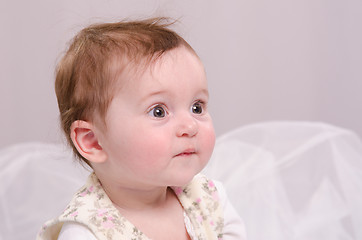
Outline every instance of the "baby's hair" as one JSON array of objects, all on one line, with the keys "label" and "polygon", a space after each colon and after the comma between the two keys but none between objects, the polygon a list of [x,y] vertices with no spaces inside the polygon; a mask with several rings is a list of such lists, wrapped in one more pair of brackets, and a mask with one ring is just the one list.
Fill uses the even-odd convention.
[{"label": "baby's hair", "polygon": [[[121,73],[122,69],[129,63],[136,68],[141,65],[141,61],[147,65],[156,59],[162,56],[167,51],[183,46],[194,52],[188,43],[176,33],[168,28],[172,23],[166,18],[153,18],[151,19],[136,21],[124,21],[112,23],[104,23],[92,25],[80,31],[73,39],[68,49],[63,57],[58,64],[56,70],[56,75],[55,88],[60,114],[61,125],[67,139],[77,157],[83,160],[89,165],[88,160],[82,157],[76,149],[70,137],[70,129],[73,122],[77,120],[93,121],[95,112],[103,121],[109,105],[114,95],[116,78],[114,74]],[[116,59],[119,65],[114,71],[112,64]]]}]

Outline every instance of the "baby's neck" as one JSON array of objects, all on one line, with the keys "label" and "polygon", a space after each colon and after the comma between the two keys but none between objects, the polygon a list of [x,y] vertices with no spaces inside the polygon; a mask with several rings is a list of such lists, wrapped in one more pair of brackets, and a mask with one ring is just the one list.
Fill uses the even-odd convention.
[{"label": "baby's neck", "polygon": [[[104,183],[102,183],[104,189],[114,205],[123,216],[146,235],[152,239],[167,239],[184,240],[189,239],[184,223],[183,209],[176,195],[172,189],[168,187],[164,187],[145,189],[139,189],[110,186]],[[165,231],[166,228],[169,231]]]},{"label": "baby's neck", "polygon": [[110,199],[117,208],[125,210],[136,211],[144,211],[148,209],[153,209],[162,208],[167,202],[170,196],[170,190],[166,187],[139,188],[130,188],[126,186],[118,186],[113,183],[109,183],[105,180],[100,180],[102,185],[105,191]]},{"label": "baby's neck", "polygon": [[139,211],[144,211],[150,209],[154,209],[161,208],[166,204],[169,194],[166,186],[161,188],[157,188],[150,190],[140,190],[124,188],[119,188],[115,191],[111,191],[105,190],[111,200],[116,207],[124,210]]}]

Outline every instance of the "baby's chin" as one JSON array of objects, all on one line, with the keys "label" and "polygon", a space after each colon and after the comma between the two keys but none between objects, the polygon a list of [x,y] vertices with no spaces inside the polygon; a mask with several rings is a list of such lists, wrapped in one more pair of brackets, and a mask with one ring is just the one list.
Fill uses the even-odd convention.
[{"label": "baby's chin", "polygon": [[191,173],[186,173],[182,175],[177,177],[178,178],[174,178],[174,181],[168,186],[175,187],[182,187],[188,185],[193,179],[196,175],[200,173],[202,169],[200,171],[196,171]]}]

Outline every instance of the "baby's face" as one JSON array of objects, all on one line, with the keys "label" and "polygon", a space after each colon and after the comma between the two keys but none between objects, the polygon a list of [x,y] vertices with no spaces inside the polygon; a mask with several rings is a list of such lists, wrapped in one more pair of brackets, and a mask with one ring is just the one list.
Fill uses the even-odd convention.
[{"label": "baby's face", "polygon": [[107,126],[107,132],[96,131],[96,135],[103,149],[107,153],[108,176],[118,183],[131,187],[180,186],[189,182],[195,174],[199,173],[207,163],[211,155],[214,146],[215,138],[212,121],[207,109],[208,97],[207,81],[202,63],[196,56],[184,47],[180,47],[166,53],[144,72],[126,81],[115,96],[110,105],[105,119]]}]

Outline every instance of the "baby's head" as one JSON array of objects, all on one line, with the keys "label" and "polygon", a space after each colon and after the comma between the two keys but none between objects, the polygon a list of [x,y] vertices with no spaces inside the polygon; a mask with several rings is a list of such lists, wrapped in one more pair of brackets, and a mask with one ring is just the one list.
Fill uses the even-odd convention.
[{"label": "baby's head", "polygon": [[180,46],[184,46],[193,51],[186,41],[173,31],[167,28],[168,24],[163,22],[167,19],[151,19],[142,21],[110,23],[92,25],[79,32],[74,38],[68,50],[57,66],[55,87],[60,113],[61,125],[69,143],[73,148],[78,157],[88,162],[75,148],[70,136],[71,124],[77,120],[93,121],[95,115],[104,118],[110,103],[116,90],[117,78],[117,73],[120,74],[128,64],[142,64],[144,67],[161,56],[165,52]]},{"label": "baby's head", "polygon": [[[85,148],[103,151],[105,158],[112,158],[112,148],[109,143],[112,138],[110,132],[117,131],[117,126],[113,126],[115,116],[122,126],[127,126],[127,119],[124,120],[115,113],[123,103],[122,111],[132,103],[125,105],[124,103],[133,98],[133,95],[144,95],[140,101],[147,101],[147,98],[164,94],[166,98],[160,97],[139,115],[143,114],[154,122],[147,128],[160,127],[162,121],[166,121],[166,114],[169,118],[184,117],[184,122],[190,120],[180,111],[176,113],[180,107],[183,96],[189,101],[191,113],[195,115],[195,121],[206,122],[208,134],[204,136],[209,143],[207,156],[211,155],[214,138],[212,124],[206,109],[208,98],[206,78],[201,63],[196,54],[186,41],[173,31],[168,28],[169,24],[165,23],[165,19],[152,19],[141,21],[110,23],[94,25],[84,29],[75,36],[68,50],[58,65],[55,86],[61,118],[61,124],[69,143],[78,157],[93,167],[94,159]],[[178,84],[181,92],[186,86],[184,95],[174,96],[167,96],[167,88],[172,88]],[[194,150],[200,151],[185,141],[182,151],[183,156],[192,155]],[[141,125],[132,131],[135,136],[143,134],[145,138],[149,137]],[[124,134],[114,141],[130,141]],[[191,78],[196,77],[196,81],[188,79],[184,82],[183,76]],[[179,79],[168,86],[168,78],[171,82]],[[137,116],[130,116],[136,122]],[[146,139],[150,142],[155,141],[155,139]],[[193,75],[187,72],[198,72]],[[188,86],[195,83],[196,87]],[[179,71],[175,66],[181,66]],[[184,63],[190,64],[183,67]],[[143,90],[145,84],[148,87]],[[134,110],[130,109],[128,113]]]}]

